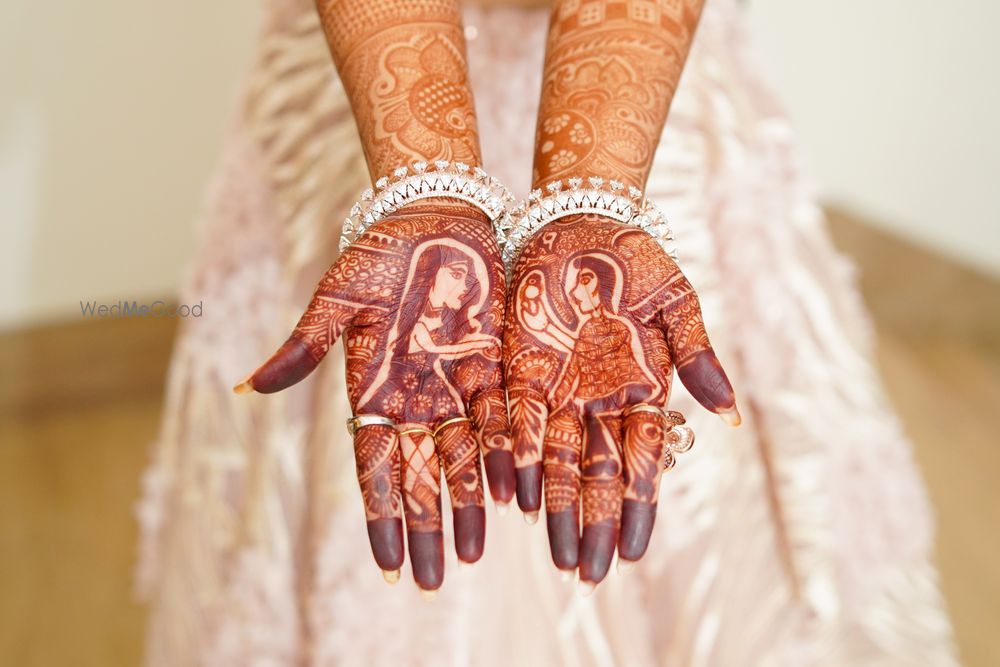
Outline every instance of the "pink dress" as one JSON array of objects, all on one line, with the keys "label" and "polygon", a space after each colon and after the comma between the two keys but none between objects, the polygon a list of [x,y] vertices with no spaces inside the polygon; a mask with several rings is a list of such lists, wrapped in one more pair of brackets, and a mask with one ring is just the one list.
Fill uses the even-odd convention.
[{"label": "pink dress", "polygon": [[[627,577],[612,574],[590,598],[578,598],[550,564],[544,525],[526,526],[515,512],[502,519],[490,512],[485,556],[473,569],[459,571],[449,553],[443,590],[433,604],[421,600],[405,566],[401,584],[387,587],[371,557],[345,420],[348,416],[340,345],[310,379],[279,395],[235,396],[229,388],[283,341],[336,252],[340,221],[367,181],[355,125],[309,0],[268,0],[259,46],[202,220],[200,247],[184,293],[205,303],[203,318],[186,322],[174,352],[165,415],[138,510],[143,532],[138,585],[151,610],[146,663],[156,666],[591,665],[953,665],[956,659],[931,557],[932,516],[907,443],[886,401],[870,356],[871,335],[847,263],[834,252],[797,158],[794,135],[750,47],[743,17],[733,0],[709,0],[653,169],[648,191],[672,220],[683,269],[699,291],[712,338],[740,397],[745,425],[733,430],[702,410],[678,384],[670,407],[685,412],[698,443],[663,479],[658,520],[647,555]],[[523,197],[528,187],[547,10],[469,8],[470,58],[486,166]]]}]

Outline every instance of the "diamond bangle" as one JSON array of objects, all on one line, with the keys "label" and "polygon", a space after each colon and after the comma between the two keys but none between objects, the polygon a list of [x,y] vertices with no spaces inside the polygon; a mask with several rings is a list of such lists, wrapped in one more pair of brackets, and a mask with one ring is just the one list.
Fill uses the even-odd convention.
[{"label": "diamond bangle", "polygon": [[485,213],[493,225],[498,242],[505,242],[509,226],[508,209],[514,199],[506,187],[479,167],[471,168],[465,163],[440,160],[431,164],[421,161],[414,162],[409,166],[401,166],[393,171],[393,180],[384,175],[375,182],[375,187],[364,190],[360,200],[353,205],[343,225],[339,250],[344,250],[373,225],[391,213],[410,203],[421,199],[441,197],[458,199],[471,204]]},{"label": "diamond bangle", "polygon": [[518,205],[510,214],[510,230],[505,240],[500,243],[504,262],[510,271],[524,245],[531,236],[548,223],[566,216],[588,213],[598,214],[626,224],[634,225],[649,233],[674,260],[678,259],[672,243],[674,237],[668,223],[657,207],[643,196],[642,191],[634,187],[626,187],[620,182],[613,180],[607,182],[601,177],[591,177],[586,179],[575,177],[566,180],[566,189],[562,181],[555,181],[546,185],[547,195],[540,188],[531,192],[527,201]]}]

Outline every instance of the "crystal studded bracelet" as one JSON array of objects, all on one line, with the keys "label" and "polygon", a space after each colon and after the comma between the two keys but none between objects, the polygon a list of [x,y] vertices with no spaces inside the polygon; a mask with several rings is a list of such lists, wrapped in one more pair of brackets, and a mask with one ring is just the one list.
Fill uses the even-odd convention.
[{"label": "crystal studded bracelet", "polygon": [[510,229],[505,240],[500,243],[502,255],[505,263],[510,270],[527,240],[536,232],[550,222],[566,216],[589,213],[601,215],[626,224],[634,225],[649,233],[670,256],[676,260],[676,252],[672,245],[673,235],[668,223],[658,208],[635,187],[626,187],[620,182],[613,180],[607,182],[599,177],[581,178],[576,177],[567,179],[565,189],[562,181],[550,182],[546,187],[547,195],[538,189],[531,192],[527,201],[518,205],[510,214]]},{"label": "crystal studded bracelet", "polygon": [[389,214],[408,204],[421,199],[442,197],[462,200],[483,211],[491,221],[500,247],[507,242],[510,226],[508,210],[514,199],[506,187],[479,167],[471,168],[463,163],[440,160],[430,164],[420,161],[394,169],[392,180],[384,175],[375,182],[375,188],[364,190],[359,201],[354,204],[343,224],[340,245],[341,252],[372,226]]}]

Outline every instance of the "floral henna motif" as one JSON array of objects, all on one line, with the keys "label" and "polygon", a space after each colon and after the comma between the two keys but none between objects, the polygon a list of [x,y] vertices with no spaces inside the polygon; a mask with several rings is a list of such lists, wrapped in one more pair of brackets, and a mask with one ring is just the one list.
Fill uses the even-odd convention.
[{"label": "floral henna motif", "polygon": [[327,38],[343,84],[352,104],[371,174],[374,178],[415,160],[447,160],[479,165],[479,148],[472,94],[467,75],[464,35],[458,0],[320,0],[317,4]]},{"label": "floral henna motif", "polygon": [[[623,559],[640,558],[652,529],[658,483],[664,461],[667,427],[663,414],[642,411],[623,416],[627,408],[641,403],[666,407],[675,360],[681,359],[695,371],[681,378],[706,408],[719,413],[736,410],[733,392],[709,344],[695,293],[676,265],[647,233],[632,227],[587,214],[550,223],[527,243],[515,268],[509,298],[504,339],[504,356],[510,400],[519,503],[526,512],[538,511],[541,481],[529,474],[542,461],[550,542],[554,562],[564,570],[579,566],[582,581],[601,581],[618,545]],[[582,509],[582,539],[578,518]]]},{"label": "floral henna motif", "polygon": [[535,181],[538,186],[571,175],[598,175],[643,188],[701,11],[703,0],[681,0],[677,2],[636,2],[632,0],[559,0],[554,5],[550,27],[535,148]]},{"label": "floral henna motif", "polygon": [[[485,457],[491,491],[497,502],[506,503],[514,495],[514,469],[502,380],[500,332],[504,315],[504,269],[491,227],[479,210],[455,201],[436,199],[410,204],[371,228],[336,261],[319,284],[310,305],[286,343],[239,388],[268,393],[283,389],[309,375],[342,333],[345,337],[348,394],[355,414],[379,415],[391,419],[398,427],[366,425],[357,429],[355,439],[357,465],[375,558],[383,569],[398,569],[402,556],[402,517],[406,522],[415,577],[424,589],[439,587],[443,576],[439,467],[443,465],[455,512],[456,548],[461,559],[472,562],[481,556],[484,532],[483,489],[480,474],[480,449]],[[448,421],[435,435],[434,428]]]}]

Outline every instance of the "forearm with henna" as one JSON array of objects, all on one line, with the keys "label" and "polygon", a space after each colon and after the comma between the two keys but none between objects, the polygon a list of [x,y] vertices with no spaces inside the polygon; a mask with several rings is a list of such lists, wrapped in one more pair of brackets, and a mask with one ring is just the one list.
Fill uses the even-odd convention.
[{"label": "forearm with henna", "polygon": [[[356,419],[351,422],[359,477],[373,556],[389,582],[398,580],[404,557],[403,525],[416,583],[427,592],[437,589],[444,579],[444,556],[440,477],[444,475],[453,509],[455,549],[460,561],[473,563],[484,553],[485,521],[481,464],[484,460],[492,498],[502,507],[513,497],[515,480],[500,356],[500,337],[504,314],[504,268],[492,226],[486,214],[471,203],[447,196],[409,201],[370,226],[343,251],[320,282],[307,309],[283,346],[235,390],[271,393],[293,385],[312,373],[341,335],[345,341],[348,396]],[[480,159],[471,91],[467,80],[463,30],[457,0],[319,0],[317,5],[333,56],[353,109],[372,180],[393,175],[401,167],[442,160],[476,167]]]},{"label": "forearm with henna", "polygon": [[[675,263],[645,230],[590,213],[558,218],[533,234],[521,251],[512,274],[504,336],[504,354],[520,506],[533,521],[544,498],[552,559],[561,570],[579,569],[581,584],[589,588],[604,578],[617,548],[622,565],[639,559],[646,550],[653,527],[661,471],[692,444],[691,431],[665,413],[675,367],[688,390],[704,406],[735,426],[739,421],[733,390],[709,342],[696,293]],[[558,0],[552,12],[537,130],[533,182],[540,189],[567,187],[569,178],[594,178],[593,188],[614,181],[643,190],[701,11],[702,0],[639,3],[622,0]]]},{"label": "forearm with henna", "polygon": [[317,0],[317,7],[332,55],[353,109],[372,179],[388,174],[395,168],[416,161],[450,160],[475,166],[481,163],[472,92],[467,74],[465,42],[458,0]]},{"label": "forearm with henna", "polygon": [[626,0],[558,0],[553,7],[545,60],[542,93],[536,135],[533,179],[536,187],[570,176],[599,176],[643,189],[701,12],[703,0],[637,3]]}]

